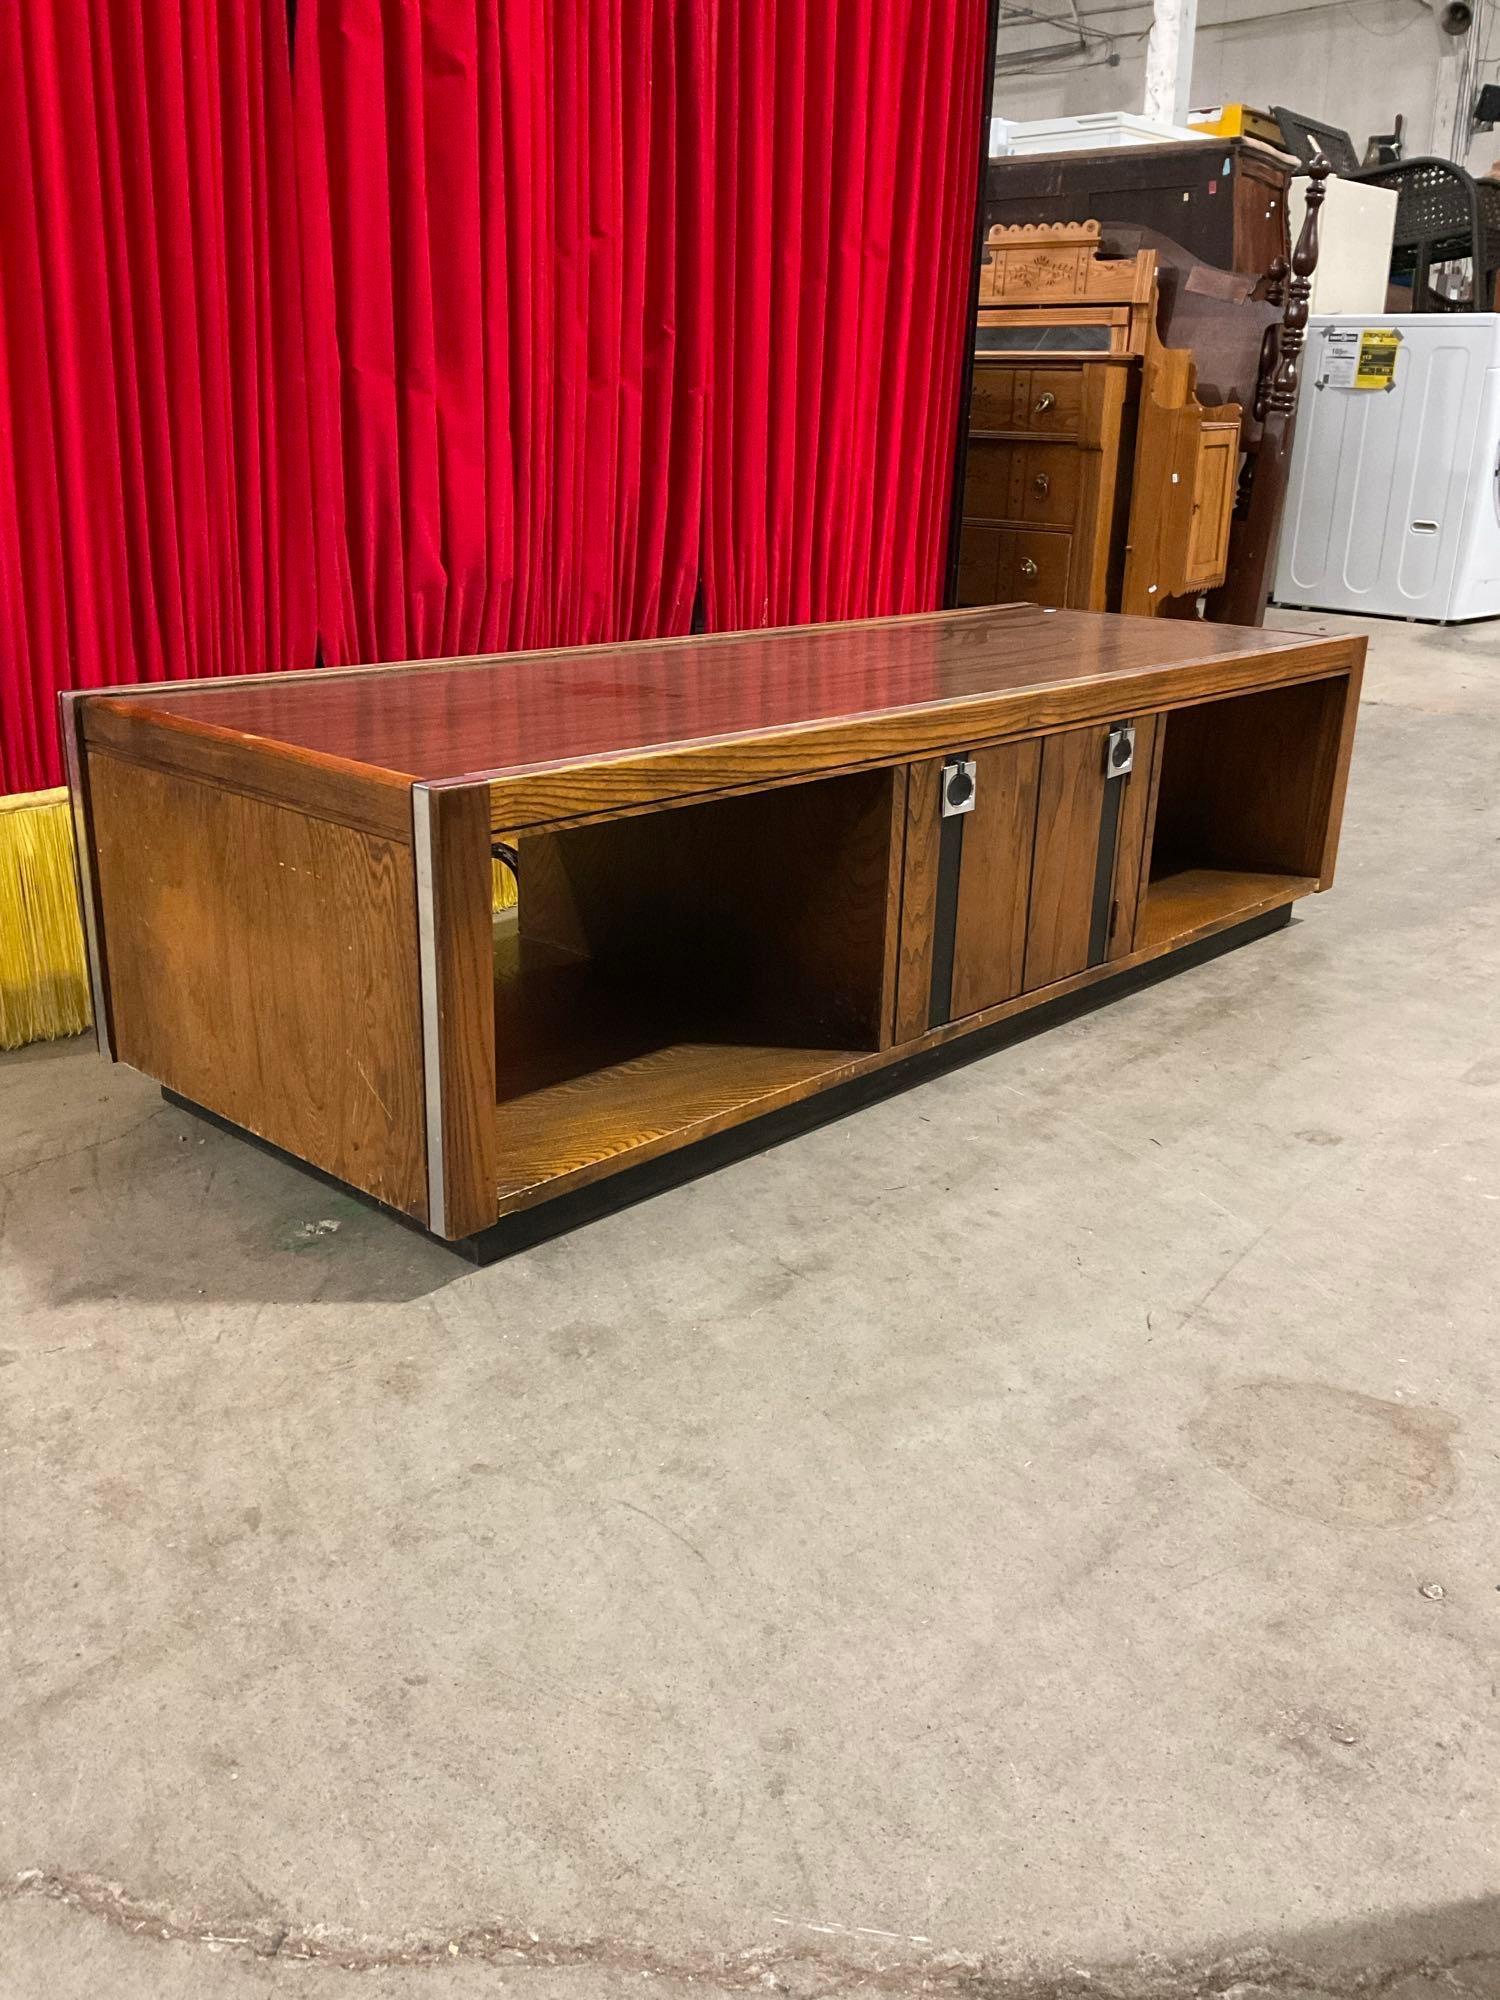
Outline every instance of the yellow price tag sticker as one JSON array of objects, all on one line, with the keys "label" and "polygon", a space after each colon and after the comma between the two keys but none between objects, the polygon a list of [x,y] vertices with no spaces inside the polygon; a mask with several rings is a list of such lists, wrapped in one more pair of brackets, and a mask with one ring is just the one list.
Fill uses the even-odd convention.
[{"label": "yellow price tag sticker", "polygon": [[1371,390],[1386,389],[1393,386],[1397,352],[1402,340],[1402,334],[1397,329],[1366,329],[1361,332],[1353,383],[1354,388]]}]

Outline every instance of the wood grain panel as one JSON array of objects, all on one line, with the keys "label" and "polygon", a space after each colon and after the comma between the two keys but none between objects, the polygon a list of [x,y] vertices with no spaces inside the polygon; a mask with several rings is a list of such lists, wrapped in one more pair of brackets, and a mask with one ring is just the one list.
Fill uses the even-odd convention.
[{"label": "wood grain panel", "polygon": [[499,1158],[498,1206],[501,1214],[527,1204],[526,1197],[560,1192],[726,1129],[776,1102],[794,1102],[860,1068],[859,1052],[835,1049],[678,1042],[499,1105],[496,1112]]},{"label": "wood grain panel", "polygon": [[1033,524],[1072,528],[1081,498],[1086,453],[1072,444],[1031,445],[1026,448],[1020,469],[1021,501],[1019,517]]},{"label": "wood grain panel", "polygon": [[1336,734],[1331,732],[1332,771],[1327,786],[1327,805],[1318,870],[1320,890],[1326,891],[1333,883],[1342,827],[1347,787],[1362,690],[1366,642],[1362,636],[1356,643],[1357,652],[1350,671],[1343,681],[1343,691],[1339,703]]},{"label": "wood grain panel", "polygon": [[1120,919],[1121,926],[1129,926],[1133,949],[1140,945],[1139,921],[1143,899],[1148,890],[1155,852],[1155,830],[1163,756],[1168,717],[1164,714],[1157,716],[1152,758],[1145,798],[1139,869],[1134,907],[1123,912]]},{"label": "wood grain panel", "polygon": [[[500,1095],[531,1089],[537,1074],[574,1061],[573,1051],[617,1030],[627,1047],[639,1048],[642,1033],[660,1040],[706,1041],[708,1030],[749,1042],[876,1048],[890,1038],[895,974],[896,880],[900,862],[905,771],[884,770],[521,838],[518,949],[506,954],[498,1008]],[[586,1004],[602,1025],[580,1036],[579,1013]]]},{"label": "wood grain panel", "polygon": [[[964,514],[966,520],[989,519],[1003,522],[1023,519],[1026,500],[1025,463],[1028,449],[1019,443],[981,439],[971,442],[965,464]],[[1067,446],[1050,447],[1058,453],[1068,451]]]},{"label": "wood grain panel", "polygon": [[1018,426],[1038,435],[1074,435],[1079,429],[1084,401],[1084,368],[1076,364],[1033,368],[1028,381],[1017,389],[1016,420]]},{"label": "wood grain panel", "polygon": [[88,757],[97,874],[118,1057],[180,1094],[412,1216],[427,1217],[414,877],[410,846],[140,765],[95,748]]},{"label": "wood grain panel", "polygon": [[979,1011],[1019,993],[1023,984],[1033,843],[1036,829],[1042,744],[1032,740],[986,750],[976,755],[974,806],[965,818],[959,888],[951,1006],[953,1019]]},{"label": "wood grain panel", "polygon": [[920,1037],[929,1028],[933,946],[940,840],[940,761],[929,761],[909,767],[906,801],[906,824],[900,921],[895,1040],[899,1043]]},{"label": "wood grain panel", "polygon": [[1084,609],[1099,609],[1118,602],[1119,579],[1123,571],[1127,510],[1120,473],[1134,449],[1137,408],[1137,382],[1133,370],[1096,368],[1087,370],[1083,436],[1088,449],[1082,455],[1082,484],[1073,531],[1074,551],[1068,603]]},{"label": "wood grain panel", "polygon": [[1098,726],[1049,737],[1043,745],[1025,967],[1025,988],[1030,991],[1078,973],[1088,964],[1092,905],[1104,783],[1104,759],[1108,728]]},{"label": "wood grain panel", "polygon": [[1014,428],[1017,390],[1017,372],[1014,367],[990,362],[976,355],[969,414],[970,432],[1008,431]]},{"label": "wood grain panel", "polygon": [[[1073,555],[1072,535],[1059,531],[1036,529],[1003,530],[1009,541],[1008,567],[1002,568],[1002,587],[1007,595],[1036,604],[1060,606],[1067,602]],[[1002,564],[1008,560],[1002,550]]]},{"label": "wood grain panel", "polygon": [[1231,522],[1237,486],[1241,436],[1239,423],[1203,422],[1199,430],[1194,477],[1193,496],[1184,582],[1188,588],[1208,589],[1224,581]]},{"label": "wood grain panel", "polygon": [[498,1106],[501,1167],[499,1210],[503,1214],[526,1208],[835,1086],[886,1068],[908,1056],[962,1038],[1212,936],[1239,922],[1294,901],[1314,885],[1287,877],[1241,877],[1233,884],[1221,879],[1212,895],[1186,888],[1181,899],[1165,884],[1157,928],[1175,933],[1142,945],[1124,959],[1089,967],[1040,991],[1022,993],[974,1015],[877,1052],[675,1044],[553,1089]]},{"label": "wood grain panel", "polygon": [[[441,1144],[439,1173],[428,1157],[431,1227],[450,1239],[472,1234],[494,1221],[497,1165],[495,1124],[496,1064],[489,792],[483,785],[436,791],[415,787],[412,810],[428,819],[413,845],[420,862],[430,867],[431,919],[430,937],[433,962],[423,1008],[435,1007],[436,1021],[424,1020],[424,1037],[436,1032],[437,1050],[428,1049],[427,1090],[437,1086]],[[434,1137],[434,1105],[427,1104],[429,1148]]]},{"label": "wood grain panel", "polygon": [[1211,925],[1242,921],[1314,892],[1318,886],[1314,878],[1244,870],[1199,868],[1183,870],[1150,882],[1143,899],[1137,933],[1137,949],[1158,950],[1180,946]]},{"label": "wood grain panel", "polygon": [[1005,594],[1002,584],[1002,529],[989,524],[966,521],[960,531],[957,595],[960,604],[966,606],[984,606],[1000,602]]},{"label": "wood grain panel", "polygon": [[102,695],[81,703],[85,742],[161,771],[198,778],[227,790],[289,806],[308,815],[348,825],[390,841],[410,842],[410,781],[391,771],[372,768],[326,751],[251,739],[208,718],[184,719],[166,708]]},{"label": "wood grain panel", "polygon": [[1155,874],[1183,865],[1271,871],[1322,879],[1342,769],[1347,770],[1351,700],[1350,677],[1339,676],[1222,701],[1210,701],[1171,713],[1166,719],[1155,833]]},{"label": "wood grain panel", "polygon": [[1135,754],[1132,772],[1121,782],[1123,789],[1117,826],[1111,925],[1106,955],[1110,959],[1126,956],[1134,949],[1136,914],[1147,864],[1146,842],[1154,795],[1160,737],[1157,716],[1135,717]]}]

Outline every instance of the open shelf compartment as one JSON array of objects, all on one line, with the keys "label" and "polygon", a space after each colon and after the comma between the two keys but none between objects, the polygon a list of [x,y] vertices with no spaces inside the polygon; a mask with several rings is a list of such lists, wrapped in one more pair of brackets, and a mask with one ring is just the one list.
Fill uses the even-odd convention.
[{"label": "open shelf compartment", "polygon": [[495,943],[496,1062],[500,1213],[567,1182],[642,1160],[720,1129],[748,1109],[793,1101],[888,1043],[891,1034],[902,775],[887,768],[524,837],[518,843],[518,904],[497,919]]},{"label": "open shelf compartment", "polygon": [[1337,677],[1214,700],[1170,712],[1164,717],[1158,791],[1151,836],[1148,880],[1136,925],[1136,949],[1160,946],[1226,920],[1248,918],[1318,889],[1325,874],[1331,794],[1336,774],[1347,684]]}]

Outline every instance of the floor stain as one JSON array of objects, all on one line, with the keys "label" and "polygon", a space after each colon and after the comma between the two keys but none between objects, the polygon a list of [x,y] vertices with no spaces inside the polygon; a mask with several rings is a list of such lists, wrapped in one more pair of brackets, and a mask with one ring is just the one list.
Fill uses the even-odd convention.
[{"label": "floor stain", "polygon": [[1230,1384],[1215,1393],[1188,1426],[1188,1438],[1198,1453],[1262,1502],[1282,1512],[1335,1525],[1393,1526],[1424,1517],[1451,1492],[1455,1477],[1451,1441],[1458,1423],[1444,1411],[1379,1398],[1319,1382],[1268,1379]]}]

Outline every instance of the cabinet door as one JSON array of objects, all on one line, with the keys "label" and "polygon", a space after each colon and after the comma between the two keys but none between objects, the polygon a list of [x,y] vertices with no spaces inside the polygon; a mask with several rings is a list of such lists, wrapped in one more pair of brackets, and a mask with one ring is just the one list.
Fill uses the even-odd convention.
[{"label": "cabinet door", "polygon": [[1134,722],[1132,757],[1128,770],[1109,770],[1111,747],[1123,723],[1095,725],[1047,737],[1042,743],[1023,986],[1031,992],[1131,951],[1156,741],[1155,717]]},{"label": "cabinet door", "polygon": [[963,817],[961,862],[958,872],[948,1018],[958,1019],[1017,995],[1023,988],[1029,872],[1035,825],[1040,746],[1036,740],[991,748],[975,756],[975,789],[972,811]]},{"label": "cabinet door", "polygon": [[1098,725],[1045,738],[1042,748],[1037,823],[1025,965],[1026,991],[1072,976],[1089,965],[1099,838],[1105,799],[1105,758],[1109,727]]},{"label": "cabinet door", "polygon": [[[1158,739],[1157,718],[1148,716],[1127,724],[1103,724],[918,763],[910,766],[900,929],[895,1039],[904,1042],[1133,951]],[[1133,762],[1127,773],[1105,774],[1113,736],[1120,727],[1133,727]],[[967,774],[973,788],[965,811],[943,811],[945,797],[964,802],[951,788]]]},{"label": "cabinet door", "polygon": [[[912,766],[910,774],[898,979],[896,1040],[905,1040],[1013,997],[1021,991],[1025,964],[1027,912],[1041,745],[1034,739]],[[972,787],[967,810],[944,812],[944,797],[955,779],[954,763],[961,764]]]},{"label": "cabinet door", "polygon": [[1193,477],[1192,509],[1184,580],[1188,587],[1204,588],[1216,585],[1224,578],[1238,470],[1240,437],[1238,424],[1203,423],[1199,430]]}]

